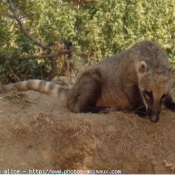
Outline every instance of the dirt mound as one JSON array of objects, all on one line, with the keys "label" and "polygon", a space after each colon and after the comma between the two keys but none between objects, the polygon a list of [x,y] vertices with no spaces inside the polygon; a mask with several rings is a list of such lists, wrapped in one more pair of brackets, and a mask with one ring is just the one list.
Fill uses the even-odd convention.
[{"label": "dirt mound", "polygon": [[8,171],[13,171],[18,170],[22,173],[29,172],[59,173],[60,170],[70,173],[76,172],[85,173],[89,172],[96,173],[104,172],[109,173],[175,173],[175,113],[163,108],[160,118],[160,121],[155,124],[144,118],[140,118],[136,115],[131,113],[115,112],[108,114],[75,114],[68,111],[58,99],[39,93],[29,91],[23,95],[19,94],[15,94],[0,98],[0,129],[0,173],[5,173]]}]

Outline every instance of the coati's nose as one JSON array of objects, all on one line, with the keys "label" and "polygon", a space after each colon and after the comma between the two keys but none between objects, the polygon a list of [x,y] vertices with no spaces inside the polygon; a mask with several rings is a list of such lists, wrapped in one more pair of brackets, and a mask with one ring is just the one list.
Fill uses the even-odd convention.
[{"label": "coati's nose", "polygon": [[159,118],[159,116],[155,114],[154,113],[151,117],[150,115],[150,121],[155,123],[158,122]]}]

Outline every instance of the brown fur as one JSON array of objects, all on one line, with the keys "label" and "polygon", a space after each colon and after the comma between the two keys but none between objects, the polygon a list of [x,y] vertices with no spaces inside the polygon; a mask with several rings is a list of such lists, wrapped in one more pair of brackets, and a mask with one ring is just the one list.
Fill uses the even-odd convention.
[{"label": "brown fur", "polygon": [[[105,111],[109,108],[116,110],[121,110],[132,109],[141,114],[143,112],[150,116],[150,120],[157,123],[162,103],[165,103],[165,106],[171,109],[175,110],[175,104],[169,94],[170,89],[172,88],[173,74],[174,68],[170,68],[169,65],[168,59],[164,50],[151,41],[143,41],[134,45],[134,46],[115,56],[110,57],[98,63],[87,68],[80,73],[73,87],[69,90],[47,82],[44,86],[45,81],[35,80],[26,81],[23,83],[17,83],[13,85],[7,85],[2,87],[6,91],[14,87],[20,90],[26,90],[30,89],[59,96],[63,93],[67,101],[66,103],[68,108],[73,112],[96,112]],[[149,91],[152,92],[149,98]],[[166,98],[162,100],[162,99],[166,94]]]},{"label": "brown fur", "polygon": [[[150,41],[144,41],[134,45],[134,46],[127,50],[115,56],[106,59],[100,62],[95,65],[89,67],[80,74],[74,86],[70,91],[68,95],[67,101],[67,105],[70,110],[74,112],[84,112],[91,111],[91,112],[103,110],[109,107],[115,110],[120,110],[133,109],[137,113],[141,115],[145,114],[149,116],[151,121],[156,122],[158,121],[161,108],[161,105],[164,103],[166,107],[175,110],[175,104],[172,100],[172,97],[168,94],[172,86],[174,68],[170,68],[169,65],[168,59],[164,50],[154,43]],[[144,95],[145,91],[151,91],[153,97],[149,99],[145,100],[146,96]],[[166,95],[166,98],[163,99],[161,98]]]}]

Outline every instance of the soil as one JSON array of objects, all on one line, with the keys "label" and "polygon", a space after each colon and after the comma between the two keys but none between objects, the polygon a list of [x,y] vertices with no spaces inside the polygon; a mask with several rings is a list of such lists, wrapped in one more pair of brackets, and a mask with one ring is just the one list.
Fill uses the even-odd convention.
[{"label": "soil", "polygon": [[151,123],[147,118],[139,118],[135,113],[119,112],[112,112],[108,114],[93,114],[89,113],[85,114],[81,113],[78,114],[72,113],[56,98],[43,94],[31,91],[23,93],[18,93],[14,92],[5,96],[1,95],[0,100],[0,173],[58,173],[62,172],[69,173],[111,173],[115,174],[120,173],[175,173],[175,114],[167,109],[163,108],[161,113],[159,123]]}]

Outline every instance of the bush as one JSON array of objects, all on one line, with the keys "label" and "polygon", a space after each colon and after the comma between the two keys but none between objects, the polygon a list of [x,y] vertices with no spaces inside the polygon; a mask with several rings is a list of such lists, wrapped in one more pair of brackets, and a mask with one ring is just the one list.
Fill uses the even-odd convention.
[{"label": "bush", "polygon": [[[73,55],[73,61],[78,70],[81,66],[80,62],[84,64],[92,64],[109,56],[117,53],[127,48],[138,41],[146,39],[152,40],[163,46],[166,50],[172,64],[175,64],[174,56],[175,54],[175,38],[174,34],[175,28],[175,20],[174,11],[175,5],[172,0],[162,1],[154,0],[156,1],[133,0],[125,1],[121,0],[77,1],[61,1],[55,0],[45,1],[41,0],[35,1],[22,1],[18,0],[13,2],[17,14],[30,35],[51,48],[55,42],[61,39],[66,39],[71,41],[76,48],[76,51]],[[18,79],[37,78],[46,78],[51,68],[50,63],[48,59],[37,60],[23,59],[22,62],[20,58],[45,53],[45,49],[38,46],[21,31],[18,23],[9,14],[9,6],[7,1],[1,1],[0,3],[2,11],[0,13],[0,64],[1,62],[0,68],[1,80],[10,81],[17,81]],[[60,67],[58,67],[58,75],[60,72]]]}]

